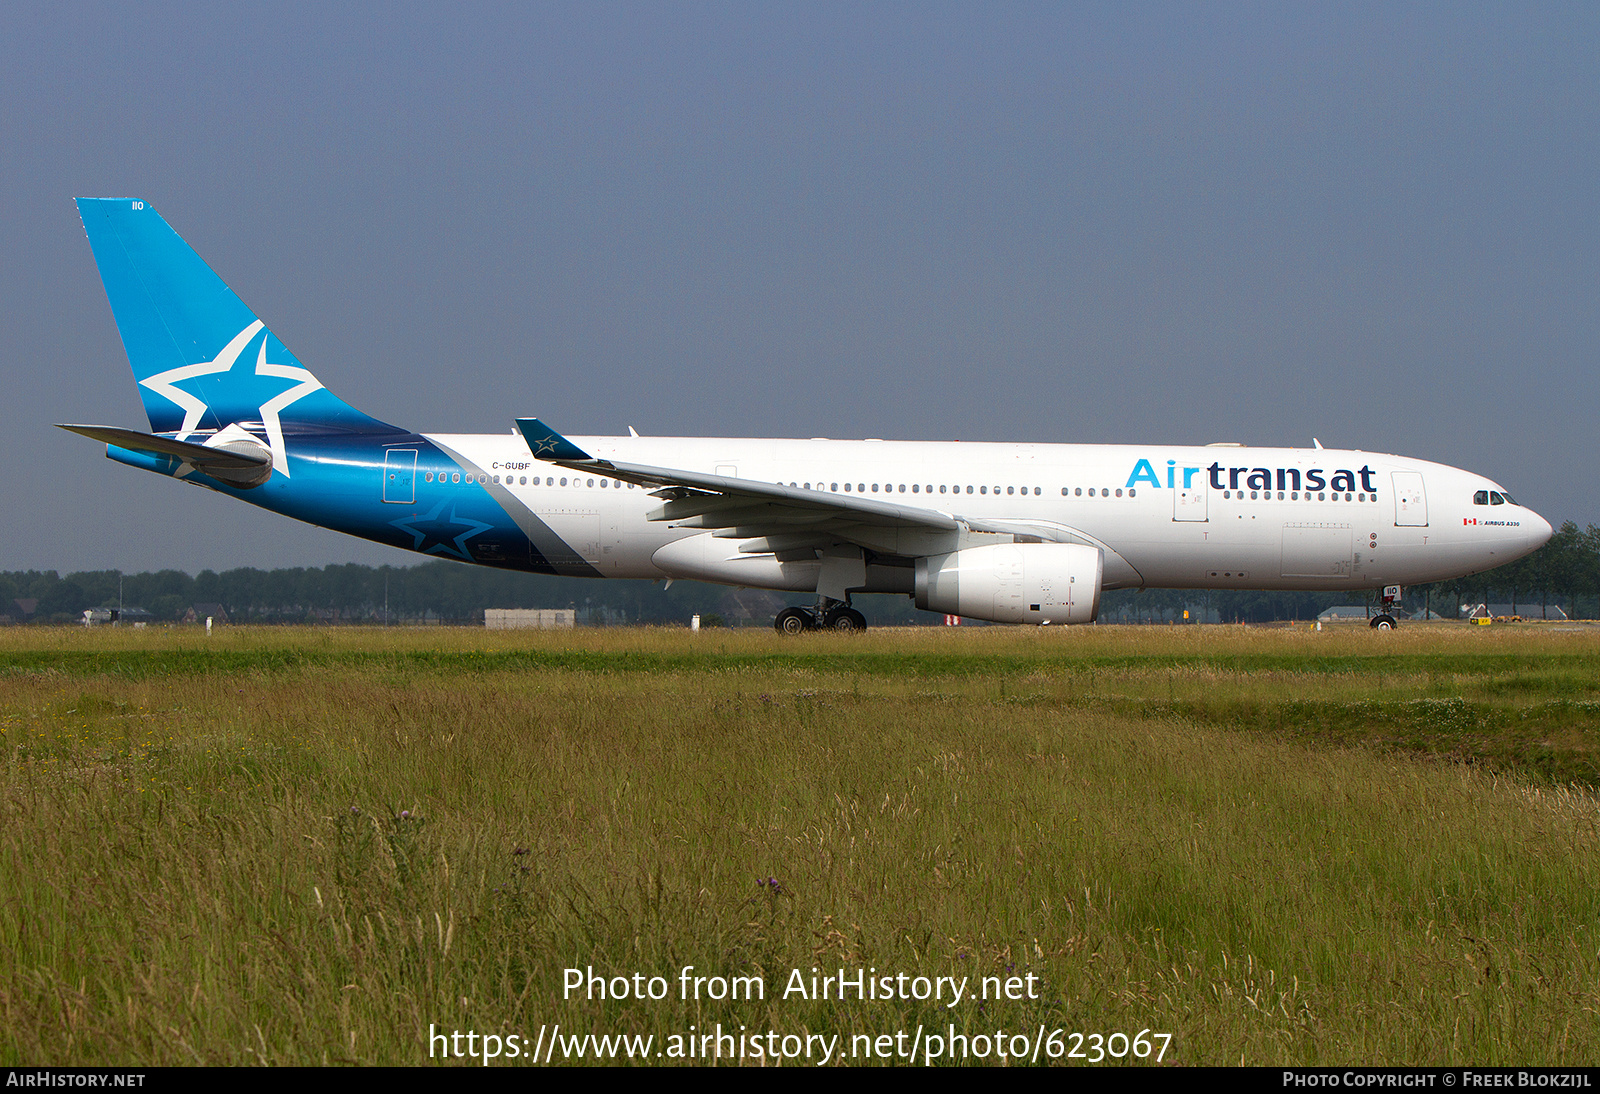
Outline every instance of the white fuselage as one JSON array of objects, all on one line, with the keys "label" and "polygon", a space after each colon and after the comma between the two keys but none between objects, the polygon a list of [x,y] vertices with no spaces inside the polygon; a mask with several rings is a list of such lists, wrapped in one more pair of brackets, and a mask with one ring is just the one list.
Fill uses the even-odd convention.
[{"label": "white fuselage", "polygon": [[[1542,517],[1506,499],[1498,485],[1476,474],[1423,460],[1349,450],[988,443],[623,437],[574,437],[573,441],[599,460],[662,466],[882,500],[939,511],[962,521],[1022,523],[1055,537],[1095,543],[1105,551],[1104,587],[1335,589],[1424,583],[1477,573],[1522,557],[1547,541],[1552,529]],[[725,577],[676,563],[685,552],[662,550],[703,531],[647,518],[662,503],[645,489],[537,461],[520,435],[428,435],[470,471],[489,476],[602,576],[622,578],[689,576],[783,589],[804,588],[809,570],[792,566],[739,566],[738,541],[720,536],[712,547],[734,567]]]}]

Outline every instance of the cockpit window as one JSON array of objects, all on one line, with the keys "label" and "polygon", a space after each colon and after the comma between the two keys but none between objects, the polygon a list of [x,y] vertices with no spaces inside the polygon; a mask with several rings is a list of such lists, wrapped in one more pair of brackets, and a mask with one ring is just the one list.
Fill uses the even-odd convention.
[{"label": "cockpit window", "polygon": [[1474,495],[1473,500],[1473,504],[1478,505],[1488,505],[1488,491],[1484,490],[1479,490]]},{"label": "cockpit window", "polygon": [[1509,493],[1502,493],[1502,496],[1507,504],[1511,504],[1515,505],[1517,504]]},{"label": "cockpit window", "polygon": [[1505,499],[1499,492],[1491,491],[1490,494],[1490,505],[1500,505],[1505,504]]}]

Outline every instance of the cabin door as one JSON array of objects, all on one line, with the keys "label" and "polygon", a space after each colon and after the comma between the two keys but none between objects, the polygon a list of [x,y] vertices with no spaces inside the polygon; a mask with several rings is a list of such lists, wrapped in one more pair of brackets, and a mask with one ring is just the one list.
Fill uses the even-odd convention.
[{"label": "cabin door", "polygon": [[386,450],[384,467],[383,498],[384,503],[413,504],[415,499],[415,473],[418,453],[416,449]]},{"label": "cabin door", "polygon": [[1429,524],[1424,484],[1421,472],[1392,472],[1396,512],[1395,525],[1401,527],[1425,527]]}]

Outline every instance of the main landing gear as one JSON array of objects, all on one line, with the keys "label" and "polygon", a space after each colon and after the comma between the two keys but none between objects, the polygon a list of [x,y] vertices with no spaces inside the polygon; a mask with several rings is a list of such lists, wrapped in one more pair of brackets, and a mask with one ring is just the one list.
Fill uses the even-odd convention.
[{"label": "main landing gear", "polygon": [[866,631],[865,616],[845,603],[822,596],[816,608],[789,607],[777,615],[774,626],[780,634],[795,635],[807,631],[821,629],[845,633],[857,633]]}]

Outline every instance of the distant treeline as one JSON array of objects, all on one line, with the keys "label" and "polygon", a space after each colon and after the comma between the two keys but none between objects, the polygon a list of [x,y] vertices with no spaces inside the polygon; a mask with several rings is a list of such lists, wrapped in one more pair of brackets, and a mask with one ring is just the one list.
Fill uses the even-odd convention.
[{"label": "distant treeline", "polygon": [[[409,567],[335,565],[319,568],[205,570],[194,576],[175,570],[129,574],[99,570],[58,575],[55,571],[0,572],[0,622],[58,623],[81,622],[85,610],[122,607],[142,610],[154,622],[202,621],[207,614],[234,623],[481,624],[484,608],[575,608],[581,624],[684,623],[696,613],[706,625],[768,626],[779,608],[815,598],[680,581],[600,580],[533,575],[440,561]],[[1600,528],[1566,522],[1543,549],[1522,560],[1475,577],[1406,588],[1404,606],[1412,614],[1426,607],[1447,618],[1457,618],[1461,604],[1516,604],[1523,615],[1538,617],[1547,606],[1559,606],[1572,618],[1600,617]],[[1250,591],[1149,590],[1110,592],[1103,597],[1101,618],[1106,621],[1182,622],[1185,610],[1192,621],[1254,622],[1314,618],[1327,607],[1370,600],[1374,594],[1347,592],[1297,593]],[[906,596],[857,596],[856,604],[874,625],[942,622],[941,615],[917,611]]]},{"label": "distant treeline", "polygon": [[612,581],[535,575],[440,560],[411,567],[340,565],[312,568],[206,570],[194,576],[175,570],[130,574],[108,571],[78,572],[60,576],[54,571],[0,572],[0,607],[12,622],[80,622],[86,609],[120,608],[150,613],[144,617],[156,622],[203,621],[207,614],[232,623],[472,624],[482,623],[484,608],[575,608],[581,624],[683,623],[696,613],[733,625],[747,622],[766,623],[788,601],[774,594],[690,582]]}]

